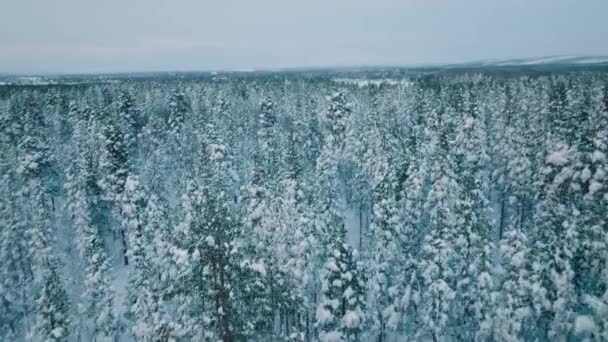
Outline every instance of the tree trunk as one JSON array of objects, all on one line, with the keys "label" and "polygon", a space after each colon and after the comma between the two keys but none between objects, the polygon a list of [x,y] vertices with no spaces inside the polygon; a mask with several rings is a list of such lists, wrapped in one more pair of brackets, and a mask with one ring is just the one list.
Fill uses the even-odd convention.
[{"label": "tree trunk", "polygon": [[121,229],[120,232],[120,236],[122,241],[123,249],[123,257],[124,265],[128,265],[127,248],[127,243],[125,234],[124,229]]},{"label": "tree trunk", "polygon": [[363,205],[361,200],[359,208],[359,250],[363,249],[362,248],[362,244],[363,228]]},{"label": "tree trunk", "polygon": [[500,212],[499,231],[499,240],[502,239],[503,235],[504,228],[505,214],[505,197],[504,192],[501,196],[501,205]]}]

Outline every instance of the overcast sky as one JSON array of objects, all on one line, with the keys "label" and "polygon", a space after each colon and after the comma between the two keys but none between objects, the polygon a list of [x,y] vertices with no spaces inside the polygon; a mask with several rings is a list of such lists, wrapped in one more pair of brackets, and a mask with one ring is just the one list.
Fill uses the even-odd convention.
[{"label": "overcast sky", "polygon": [[0,0],[0,72],[34,73],[45,72],[104,72],[235,69],[365,65],[410,65],[506,58],[558,55],[608,55],[608,0],[267,0]]}]

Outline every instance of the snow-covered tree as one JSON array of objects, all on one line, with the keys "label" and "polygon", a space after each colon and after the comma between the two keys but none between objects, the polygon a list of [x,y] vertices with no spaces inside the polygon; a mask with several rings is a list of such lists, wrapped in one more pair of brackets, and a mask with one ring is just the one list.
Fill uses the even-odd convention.
[{"label": "snow-covered tree", "polygon": [[535,250],[532,279],[534,288],[533,295],[536,311],[539,316],[538,328],[550,339],[566,339],[571,336],[574,317],[574,308],[577,302],[573,280],[575,271],[572,267],[573,257],[578,246],[578,233],[576,228],[579,212],[570,200],[572,188],[570,187],[573,171],[572,164],[577,155],[575,150],[563,145],[558,145],[547,155],[545,165],[542,170],[545,176],[543,184],[542,193],[536,208],[536,226],[534,246]]},{"label": "snow-covered tree", "polygon": [[321,342],[357,340],[361,336],[364,318],[365,304],[365,292],[363,275],[358,268],[356,256],[349,244],[344,243],[342,238],[335,242],[325,265],[321,288],[321,298],[316,313],[316,320],[319,331],[318,337]]},{"label": "snow-covered tree", "polygon": [[461,257],[464,261],[463,269],[459,270],[458,291],[458,300],[462,310],[461,328],[465,335],[475,331],[475,339],[484,340],[490,336],[492,329],[492,293],[494,289],[491,260],[490,223],[487,216],[488,206],[488,174],[486,165],[488,158],[486,151],[484,131],[476,98],[469,92],[464,92],[462,102],[464,107],[462,117],[458,119],[455,140],[456,176],[460,189],[460,196],[456,210],[459,217],[458,227],[467,242],[460,250]]},{"label": "snow-covered tree", "polygon": [[50,262],[44,276],[42,288],[36,298],[36,320],[33,329],[32,337],[34,340],[47,341],[67,341],[70,333],[69,302],[68,295],[58,274],[57,266]]},{"label": "snow-covered tree", "polygon": [[501,271],[502,281],[498,289],[494,315],[494,325],[493,338],[499,341],[523,341],[527,335],[526,326],[530,326],[529,321],[532,317],[530,297],[529,252],[527,238],[520,229],[516,228],[505,234],[504,238],[500,242]]},{"label": "snow-covered tree", "polygon": [[446,339],[452,332],[447,328],[454,320],[454,300],[456,296],[456,286],[459,279],[459,274],[462,270],[461,255],[458,255],[458,248],[464,245],[464,232],[459,230],[459,220],[457,204],[460,189],[453,173],[449,153],[449,132],[446,125],[442,124],[435,129],[440,129],[433,140],[434,148],[434,155],[431,168],[431,183],[424,207],[428,222],[425,235],[422,242],[422,248],[417,272],[421,282],[420,292],[416,294],[414,301],[417,307],[419,326],[416,333],[418,338],[430,337],[436,340]]},{"label": "snow-covered tree", "polygon": [[92,201],[87,195],[87,188],[88,169],[84,157],[84,153],[79,151],[78,155],[74,157],[74,162],[67,172],[68,179],[65,185],[69,211],[76,234],[77,241],[76,245],[85,265],[85,289],[82,298],[82,302],[79,306],[81,312],[92,320],[92,338],[109,338],[115,336],[116,321],[114,316],[113,299],[113,294],[108,277],[109,266],[101,233],[98,226],[92,221],[91,216]]}]

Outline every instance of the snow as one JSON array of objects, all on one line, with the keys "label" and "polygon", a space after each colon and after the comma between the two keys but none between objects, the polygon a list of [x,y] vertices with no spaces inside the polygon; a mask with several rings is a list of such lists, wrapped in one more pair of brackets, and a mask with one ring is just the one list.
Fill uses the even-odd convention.
[{"label": "snow", "polygon": [[570,159],[570,157],[571,151],[567,149],[561,149],[550,154],[547,158],[547,163],[557,166],[562,166],[568,163]]},{"label": "snow", "polygon": [[135,325],[132,329],[133,334],[139,339],[143,339],[151,333],[151,329],[144,323],[143,322],[139,322],[135,324]]},{"label": "snow", "polygon": [[127,304],[128,287],[129,275],[129,268],[123,265],[118,264],[114,266],[114,271],[112,279],[111,287],[114,294],[114,313],[113,313],[115,317],[121,317],[124,312],[126,312]]},{"label": "snow", "polygon": [[567,55],[565,56],[552,56],[532,58],[526,58],[502,60],[487,60],[480,63],[480,64],[485,65],[508,66],[514,66],[519,65],[524,66],[548,64],[552,63],[567,64],[591,64],[608,63],[608,57],[600,56],[577,56]]},{"label": "snow", "polygon": [[553,63],[567,60],[573,58],[573,56],[552,56],[550,57],[544,57],[533,59],[520,63],[522,65],[533,65],[549,63]]},{"label": "snow", "polygon": [[172,250],[173,257],[177,265],[187,265],[188,263],[188,251],[186,250],[175,247]]},{"label": "snow", "polygon": [[[135,214],[135,208],[132,204],[128,203],[123,203],[122,206],[122,213],[128,217],[133,217]],[[130,222],[129,220],[128,222]]]},{"label": "snow", "polygon": [[349,299],[347,298],[351,298],[354,293],[353,289],[349,286],[344,292],[343,297]]},{"label": "snow", "polygon": [[332,332],[325,333],[321,333],[319,336],[319,340],[322,342],[339,342],[343,341],[343,337],[341,332],[337,331],[330,331]]},{"label": "snow", "polygon": [[472,128],[475,122],[475,119],[471,117],[466,117],[466,118],[464,122],[464,128],[468,129]]},{"label": "snow", "polygon": [[[359,246],[360,242],[360,235],[363,234],[365,227],[367,213],[360,213],[360,209],[357,202],[357,205],[350,207],[346,209],[344,217],[345,225],[347,232],[347,242],[352,246],[360,250],[362,246]],[[361,216],[361,222],[360,222],[360,214]]]},{"label": "snow", "polygon": [[266,269],[265,265],[263,261],[257,261],[259,262],[252,263],[250,266],[251,269],[256,272],[262,274],[260,275],[265,275],[266,273]]},{"label": "snow", "polygon": [[580,64],[591,64],[608,63],[608,57],[584,57],[586,58],[581,58],[581,59],[575,62],[575,63]]},{"label": "snow", "polygon": [[215,144],[210,144],[209,149],[210,159],[213,160],[219,160],[223,158],[225,152],[225,148],[223,145]]},{"label": "snow", "polygon": [[215,240],[213,236],[210,235],[205,238],[205,240],[206,244],[210,247],[214,247],[215,245]]},{"label": "snow", "polygon": [[64,335],[64,329],[59,327],[55,328],[54,328],[51,333],[52,336],[58,339]]},{"label": "snow", "polygon": [[125,184],[125,190],[131,192],[136,191],[137,188],[139,183],[137,179],[137,178],[129,176],[126,181]]},{"label": "snow", "polygon": [[316,311],[316,317],[317,321],[321,324],[328,322],[330,322],[334,317],[332,313],[324,307],[323,306],[319,306]]},{"label": "snow", "polygon": [[23,156],[19,164],[17,169],[17,173],[22,174],[29,171],[38,169],[39,165],[38,160],[40,160],[40,155],[35,153],[36,154],[27,155]]},{"label": "snow", "polygon": [[335,78],[331,81],[338,83],[345,84],[352,84],[357,86],[360,88],[367,87],[371,85],[379,86],[380,85],[398,85],[409,86],[413,84],[412,82],[406,79],[390,79],[386,78],[382,79],[376,79],[354,78]]},{"label": "snow", "polygon": [[586,305],[590,307],[593,312],[598,316],[600,317],[604,317],[608,316],[608,303],[607,303],[600,299],[594,296],[589,295],[585,295],[583,299]]},{"label": "snow", "polygon": [[586,181],[588,181],[591,177],[591,172],[588,167],[585,167],[581,173],[581,180]]},{"label": "snow", "polygon": [[386,327],[392,330],[396,330],[397,329],[401,319],[401,317],[400,313],[395,310],[395,306],[394,305],[390,305],[382,312],[383,316],[386,320]]},{"label": "snow", "polygon": [[487,272],[484,272],[480,274],[478,280],[479,285],[483,288],[491,288],[493,283],[491,275]]},{"label": "snow", "polygon": [[593,177],[596,180],[600,181],[605,179],[606,175],[606,171],[605,171],[602,169],[597,169]]},{"label": "snow", "polygon": [[[314,160],[310,164],[303,165],[306,168],[297,184],[298,204],[296,205],[295,194],[296,185],[286,181],[279,185],[274,183],[276,178],[269,179],[272,186],[268,187],[264,202],[256,202],[250,206],[242,206],[241,190],[249,190],[244,188],[252,162],[250,151],[254,146],[241,146],[242,149],[236,152],[232,149],[241,143],[238,141],[243,134],[243,145],[250,145],[256,137],[253,134],[254,126],[249,127],[248,122],[240,122],[237,117],[242,113],[236,108],[242,104],[243,111],[256,110],[258,103],[246,103],[246,99],[238,99],[234,116],[242,127],[238,128],[250,133],[238,132],[227,132],[236,134],[217,141],[225,141],[226,145],[221,144],[192,145],[192,149],[198,151],[207,147],[212,159],[225,159],[225,161],[239,165],[226,172],[226,177],[218,177],[231,183],[230,188],[207,193],[204,190],[198,194],[200,203],[207,204],[206,199],[211,197],[204,197],[218,194],[218,198],[224,199],[230,197],[230,227],[240,227],[242,213],[251,214],[247,218],[263,218],[260,230],[264,231],[264,237],[269,237],[272,245],[265,241],[261,249],[249,251],[249,242],[256,242],[250,246],[260,247],[260,240],[249,241],[254,235],[248,235],[247,229],[237,230],[238,234],[225,236],[229,239],[236,236],[236,242],[215,239],[218,235],[208,235],[209,230],[199,229],[199,220],[204,223],[210,223],[204,215],[207,211],[198,211],[194,199],[192,202],[179,201],[182,190],[187,189],[188,179],[198,177],[198,174],[190,175],[190,172],[199,172],[199,170],[189,170],[192,163],[186,158],[188,169],[173,163],[173,160],[165,163],[159,170],[160,178],[164,179],[158,190],[166,192],[167,213],[163,213],[166,218],[164,229],[150,230],[150,235],[158,235],[150,249],[144,250],[146,254],[151,253],[149,260],[154,290],[164,296],[164,289],[156,289],[156,287],[169,286],[167,298],[162,298],[160,315],[154,318],[160,320],[153,324],[168,322],[176,324],[183,319],[186,326],[190,324],[186,315],[179,310],[190,311],[190,306],[197,304],[199,299],[207,300],[208,298],[198,298],[212,292],[191,293],[180,288],[182,281],[185,285],[195,276],[203,280],[211,279],[215,272],[205,253],[202,255],[196,247],[201,248],[201,252],[217,246],[220,243],[230,249],[230,272],[248,270],[248,276],[253,274],[252,280],[240,277],[241,273],[235,273],[234,282],[231,277],[230,288],[230,299],[239,300],[241,286],[245,286],[254,282],[266,288],[269,285],[260,280],[259,274],[278,274],[280,276],[273,280],[281,287],[286,284],[294,301],[289,301],[288,305],[295,303],[296,311],[303,307],[302,312],[316,317],[311,317],[310,324],[312,331],[307,332],[325,341],[348,339],[344,328],[351,329],[364,326],[366,330],[374,315],[377,315],[381,311],[383,322],[388,330],[406,327],[412,322],[412,317],[407,316],[411,311],[407,305],[424,304],[419,307],[423,309],[428,299],[424,291],[428,287],[439,300],[436,305],[443,305],[446,309],[452,310],[452,307],[461,305],[461,299],[470,294],[458,292],[464,289],[476,288],[472,285],[481,285],[483,288],[496,289],[496,300],[505,299],[511,305],[511,301],[516,301],[515,296],[502,296],[500,285],[507,279],[516,278],[514,291],[526,292],[526,296],[531,295],[534,301],[530,308],[518,308],[522,303],[513,303],[511,309],[520,320],[528,324],[526,317],[533,319],[531,309],[540,310],[541,301],[547,311],[551,311],[550,303],[546,298],[554,299],[555,291],[565,291],[571,288],[572,278],[565,276],[553,282],[546,283],[546,289],[535,277],[546,271],[546,265],[539,261],[534,271],[528,268],[530,262],[544,258],[536,258],[536,253],[542,250],[543,247],[528,251],[520,250],[517,244],[509,239],[499,247],[503,255],[497,255],[496,250],[491,250],[489,253],[493,259],[488,264],[490,267],[504,265],[507,269],[500,274],[493,269],[474,278],[482,270],[470,268],[470,277],[466,276],[469,286],[467,287],[464,281],[461,282],[457,279],[461,274],[467,274],[467,266],[481,265],[478,262],[461,263],[459,252],[464,252],[468,246],[465,236],[459,233],[453,236],[450,235],[448,241],[433,240],[433,244],[424,247],[415,246],[413,261],[404,262],[408,256],[402,254],[395,258],[391,254],[395,243],[401,242],[403,232],[403,248],[409,254],[409,246],[404,245],[411,242],[406,234],[416,234],[414,241],[421,241],[424,236],[429,234],[428,221],[436,218],[429,215],[428,211],[418,209],[416,201],[426,202],[431,183],[439,177],[441,187],[434,188],[435,192],[430,193],[449,203],[446,209],[448,221],[446,221],[448,228],[452,228],[451,224],[461,224],[455,220],[458,216],[459,198],[465,198],[459,183],[454,183],[452,172],[445,176],[446,172],[436,173],[434,169],[438,165],[432,165],[431,154],[429,160],[420,160],[421,165],[416,165],[417,155],[412,155],[410,160],[409,151],[403,154],[406,155],[408,165],[413,164],[415,175],[420,175],[411,179],[412,187],[420,195],[410,196],[404,188],[403,193],[408,196],[399,196],[408,210],[417,210],[422,212],[419,218],[415,218],[416,222],[401,222],[401,215],[394,230],[370,230],[367,227],[372,222],[391,218],[391,212],[388,210],[394,199],[376,198],[373,192],[376,186],[383,186],[384,181],[394,181],[387,177],[394,161],[399,161],[399,157],[389,162],[381,158],[374,162],[382,167],[370,171],[364,162],[361,166],[358,159],[353,161],[350,149],[344,156],[348,172],[340,173],[339,178],[345,178],[336,195],[339,205],[336,206],[340,217],[346,226],[347,236],[345,243],[359,247],[362,257],[357,259],[357,251],[353,251],[353,257],[362,270],[376,270],[376,266],[388,265],[385,270],[384,281],[378,286],[370,284],[368,279],[376,279],[375,275],[367,274],[360,278],[358,271],[349,272],[351,264],[336,259],[341,257],[340,249],[332,250],[330,246],[325,244],[327,241],[334,241],[314,231],[313,225],[322,220],[318,218],[314,179],[312,181],[308,177],[315,178]],[[133,261],[126,267],[122,258],[124,248],[116,233],[121,222],[116,222],[118,218],[113,215],[122,214],[126,227],[139,221],[148,223],[148,218],[139,211],[143,208],[134,200],[141,199],[145,201],[148,197],[148,191],[157,191],[149,178],[146,161],[141,165],[135,159],[133,169],[128,170],[141,178],[129,177],[123,186],[122,203],[115,203],[112,208],[104,208],[101,216],[109,221],[99,226],[104,252],[107,252],[107,274],[103,276],[111,282],[110,297],[114,305],[95,317],[78,317],[78,329],[87,330],[96,323],[102,326],[107,320],[117,318],[119,327],[117,329],[121,329],[117,339],[136,338],[132,336],[125,337],[133,332],[142,339],[155,331],[147,330],[149,327],[140,322],[131,322],[128,307],[131,304],[129,291],[132,291],[133,282],[129,282],[129,275],[138,274]],[[606,194],[606,171],[604,163],[606,156],[600,149],[588,155],[580,152],[581,159],[579,163],[577,150],[555,145],[546,158],[546,165],[541,154],[544,153],[545,142],[540,141],[538,146],[530,148],[530,151],[518,151],[514,154],[530,154],[532,159],[541,157],[540,164],[546,167],[552,175],[557,172],[556,180],[576,175],[579,170],[580,182],[571,182],[581,184],[587,180],[587,189],[579,189],[596,195],[593,199],[599,199],[602,196],[608,200],[608,194]],[[91,304],[87,300],[80,300],[82,291],[78,288],[86,284],[99,282],[103,273],[99,272],[85,280],[81,279],[84,273],[78,271],[84,269],[84,260],[94,264],[103,261],[104,254],[97,253],[84,255],[88,260],[76,257],[74,252],[67,249],[74,247],[74,240],[79,237],[68,236],[63,231],[72,231],[74,227],[69,222],[54,222],[51,228],[61,233],[56,235],[58,242],[53,242],[60,246],[59,260],[67,264],[62,276],[70,275],[64,279],[72,300],[73,309],[70,317],[77,317],[75,306],[87,307],[84,304]],[[605,298],[587,297],[582,304],[573,300],[560,292],[556,296],[562,296],[568,299],[567,303],[561,299],[554,302],[556,311],[572,310],[572,316],[567,322],[570,334],[575,331],[580,335],[599,330],[600,323],[603,324],[602,317],[606,317],[608,311]],[[523,222],[534,218],[538,210],[544,208],[536,206],[536,197],[531,197],[524,203],[518,194],[510,193],[510,188],[502,190],[502,186],[496,186],[493,175],[487,190],[490,195],[487,211],[493,225],[498,225],[499,199],[497,191],[502,191],[506,193],[500,194],[512,199],[506,208],[506,231],[513,229],[514,219],[520,219],[513,216],[519,214],[518,205],[525,204],[529,210],[522,212],[522,228],[529,227],[531,237],[536,238],[536,228],[531,221]],[[526,178],[516,185],[525,187],[526,185],[532,184],[530,189],[524,189],[528,193],[524,195],[538,195],[535,182],[540,182],[542,177],[538,177],[538,159],[532,163],[527,158],[519,157],[511,164],[515,177],[525,176]],[[570,216],[562,217],[554,222],[562,223],[567,219],[564,231],[560,230],[560,242],[571,240],[569,237],[584,239],[583,233],[580,237],[570,234],[577,231],[574,229],[575,224],[586,224],[587,208],[581,208],[581,211],[572,211],[562,202],[555,207],[556,211],[567,209]],[[361,151],[370,151],[355,158],[374,157],[374,154],[382,154],[382,151],[376,151],[376,148],[369,148],[367,145],[380,144],[373,140],[367,141],[366,128],[358,128],[357,125],[367,127],[368,122],[359,122],[360,116],[348,121],[348,134],[361,134],[361,137],[349,136],[348,139],[361,140]],[[448,327],[441,320],[453,318],[448,316],[453,313],[450,311],[444,319],[444,313],[438,312],[433,321],[426,322],[425,317],[415,317],[421,324],[428,324],[425,329],[435,328],[445,330],[439,333],[448,335],[455,331],[451,325]],[[444,259],[431,260],[421,269],[422,275],[415,274],[408,265],[418,265],[418,256],[424,257],[423,253],[418,254],[419,248],[426,248]],[[357,92],[368,93],[368,90],[359,90],[352,86],[348,89],[353,93],[347,95],[356,100],[353,113],[363,116],[368,111],[367,97],[358,98]],[[38,155],[24,153],[19,160],[22,172],[40,169],[41,163]],[[355,84],[363,87],[387,81],[385,84],[396,84],[406,80],[389,80],[347,79],[344,83]],[[437,138],[429,137],[433,128],[420,127],[420,133],[423,137],[419,142],[422,145],[432,145]],[[374,295],[360,293],[358,286],[353,292],[353,284],[361,282],[362,286],[377,286],[372,288],[382,296],[378,301]],[[219,308],[219,311],[230,309],[238,310],[238,314],[248,319],[249,309],[245,303],[235,302],[234,307],[225,306],[227,309]],[[383,245],[376,255],[376,250],[370,248],[376,237],[390,241]],[[342,86],[334,84],[322,93],[312,94],[318,99]],[[385,107],[401,105],[399,103],[392,103],[392,99],[382,97],[379,100],[387,101],[379,104],[385,110]],[[197,108],[192,111],[203,113],[203,98],[195,100],[192,105]],[[365,177],[364,189],[359,188],[358,180],[350,174],[361,171],[362,174],[356,177]],[[488,237],[493,248],[499,245],[491,243],[499,239],[494,233],[497,229],[492,229]],[[407,100],[411,94],[400,94],[402,90],[407,93],[410,89],[389,89]],[[407,115],[413,109],[406,105],[394,115]],[[152,98],[158,95],[159,101],[166,105],[166,97],[161,96],[162,92],[146,94]],[[466,116],[463,122],[468,127],[476,125],[473,119]],[[451,267],[441,274],[438,267],[445,261]],[[421,158],[426,159],[426,150],[434,151],[433,146],[421,148]],[[496,181],[501,184],[511,180],[511,173]],[[487,242],[481,241],[478,235],[471,235],[470,243]],[[325,290],[329,287],[333,292],[331,296],[318,291],[321,286]],[[281,112],[281,119],[299,119],[290,117],[291,113]],[[484,320],[476,323],[477,328],[486,326],[490,320]],[[581,241],[581,242],[590,242],[589,247],[599,246],[602,241]],[[127,244],[127,253],[133,253],[129,249],[139,248],[137,244]],[[377,122],[382,125],[399,125],[404,122]],[[355,310],[354,305],[360,298],[366,302]],[[364,331],[361,339],[364,340],[375,331]],[[92,141],[100,140],[101,145],[102,133],[89,138]],[[58,330],[53,335],[68,334],[69,329]],[[63,203],[55,197],[55,204],[59,208],[63,207]],[[583,163],[588,156],[591,160],[587,169]],[[214,317],[201,317],[201,321],[210,322]],[[317,110],[322,118],[324,109],[313,108],[311,112]],[[284,138],[282,130],[277,138],[278,143]],[[398,340],[411,340],[412,336],[403,336]],[[226,115],[217,121],[233,119]],[[138,309],[149,303],[138,302]],[[342,305],[347,304],[346,312],[342,314]],[[281,105],[290,99],[278,99]],[[58,217],[67,217],[67,214],[58,212]],[[85,331],[83,334],[83,340],[90,338]],[[68,162],[62,155],[59,162]],[[359,154],[357,145],[351,149]],[[156,271],[162,268],[162,272],[157,277]],[[584,296],[584,289],[576,300]],[[196,261],[196,265],[190,265],[190,260]],[[257,339],[263,340],[265,336],[256,336]],[[98,144],[91,142],[93,150]],[[398,157],[403,151],[396,152],[395,157]],[[73,106],[81,102],[71,101]],[[456,197],[449,192],[457,191]],[[161,112],[162,108],[151,107]],[[479,157],[470,161],[481,161]],[[283,216],[294,216],[284,220]],[[190,192],[183,198],[189,199]],[[496,146],[499,153],[502,146]],[[597,281],[603,281],[599,274]],[[395,118],[406,122],[405,118]],[[370,134],[370,139],[375,139],[373,134]],[[450,259],[455,254],[454,263]],[[408,281],[408,273],[413,273]],[[315,334],[325,330],[320,336]],[[333,298],[330,301],[322,296]],[[181,249],[173,245],[174,241]],[[508,261],[511,265],[505,264],[503,261]],[[479,281],[475,284],[470,283],[472,281]],[[426,283],[418,283],[422,279]],[[256,94],[254,97],[257,102],[258,98]],[[186,141],[190,136],[183,137]],[[235,195],[235,199],[233,203],[232,196]],[[27,214],[27,208],[22,209]],[[255,187],[250,190],[258,191]],[[501,165],[502,159],[497,161]],[[399,214],[403,208],[399,207]],[[340,331],[326,331],[335,329]],[[411,170],[408,168],[406,171],[409,173]],[[163,280],[156,283],[157,279]],[[319,133],[323,134],[322,128]],[[200,94],[201,98],[205,93]],[[460,178],[455,181],[460,182]]]},{"label": "snow", "polygon": [[338,272],[339,270],[339,269],[336,263],[335,264],[335,260],[331,259],[333,260],[329,260],[326,267],[327,267],[327,269],[333,272]]},{"label": "snow", "polygon": [[353,311],[347,311],[343,317],[342,320],[342,324],[347,328],[351,329],[355,328],[359,326],[361,322],[361,318],[359,314],[357,312]]},{"label": "snow", "polygon": [[598,150],[595,150],[592,155],[590,159],[594,162],[600,162],[605,160],[606,159],[605,155],[602,151]]},{"label": "snow", "polygon": [[525,261],[525,252],[523,251],[519,251],[513,255],[511,260],[513,265],[514,266],[518,268],[524,265]]},{"label": "snow", "polygon": [[589,187],[589,192],[592,194],[596,193],[598,191],[603,188],[603,184],[600,183],[594,180],[595,181],[591,181]]},{"label": "snow", "polygon": [[585,334],[589,334],[595,332],[596,328],[595,323],[591,317],[589,316],[583,315],[577,317],[574,324],[575,326],[575,330],[576,334],[580,335]]}]

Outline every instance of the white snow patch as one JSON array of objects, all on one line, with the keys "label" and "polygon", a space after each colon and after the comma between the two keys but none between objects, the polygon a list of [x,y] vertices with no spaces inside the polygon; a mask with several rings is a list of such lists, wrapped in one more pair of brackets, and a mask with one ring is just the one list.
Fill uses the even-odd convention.
[{"label": "white snow patch", "polygon": [[591,172],[588,167],[585,167],[581,173],[581,179],[584,181],[588,181],[591,177]]},{"label": "white snow patch", "polygon": [[135,191],[137,188],[139,183],[136,177],[129,176],[126,181],[125,184],[125,190],[131,192]]},{"label": "white snow patch", "polygon": [[577,61],[574,63],[581,64],[585,64],[604,63],[608,63],[608,57],[595,57],[593,58],[584,58]]},{"label": "white snow patch", "polygon": [[337,331],[330,331],[332,332],[322,333],[320,334],[319,339],[322,342],[339,342],[343,341],[343,337],[341,332]]},{"label": "white snow patch", "polygon": [[266,273],[266,271],[265,266],[263,261],[257,261],[259,262],[252,263],[250,266],[250,268],[254,271],[259,273],[264,276]]},{"label": "white snow patch", "polygon": [[593,177],[594,179],[599,181],[603,180],[606,176],[606,172],[602,169],[597,169]]},{"label": "white snow patch", "polygon": [[178,248],[173,248],[172,250],[173,258],[178,265],[186,265],[188,262],[188,254],[187,250],[182,249]]},{"label": "white snow patch", "polygon": [[539,64],[552,63],[562,61],[573,58],[573,56],[552,56],[548,57],[544,57],[527,60],[527,61],[520,63],[520,65],[534,65]]},{"label": "white snow patch", "polygon": [[608,304],[603,301],[595,296],[588,295],[586,296],[585,296],[583,300],[585,304],[589,306],[595,314],[596,315],[602,317],[606,317],[608,314]]},{"label": "white snow patch", "polygon": [[343,297],[344,295],[344,298],[348,299],[352,297],[354,293],[353,289],[349,286],[344,292]]},{"label": "white snow patch", "polygon": [[205,238],[205,241],[209,247],[214,247],[215,245],[215,240],[213,236],[210,235]]},{"label": "white snow patch", "polygon": [[575,331],[577,335],[592,333],[596,330],[596,327],[595,323],[591,317],[583,315],[584,316],[578,316],[575,320]]},{"label": "white snow patch", "polygon": [[593,162],[597,162],[604,161],[606,157],[605,158],[605,154],[601,151],[599,150],[595,150],[592,155],[591,158],[591,159]]},{"label": "white snow patch", "polygon": [[60,327],[57,327],[51,331],[51,335],[56,338],[58,339],[64,335],[64,329]]},{"label": "white snow patch", "polygon": [[342,322],[345,327],[350,329],[358,327],[360,324],[361,320],[360,316],[357,312],[353,311],[347,311],[343,317]]},{"label": "white snow patch", "polygon": [[322,324],[328,322],[330,322],[334,318],[333,314],[322,306],[319,306],[316,311],[316,318],[318,323]]},{"label": "white snow patch", "polygon": [[567,149],[562,149],[557,151],[556,151],[547,156],[547,163],[557,166],[562,166],[568,163],[570,159],[570,153],[571,151]]},{"label": "white snow patch", "polygon": [[329,270],[333,272],[338,272],[339,270],[338,266],[336,265],[335,260],[332,259],[327,263],[326,268]]},{"label": "white snow patch", "polygon": [[589,192],[592,194],[596,193],[598,191],[603,188],[603,184],[600,183],[596,181],[592,181],[589,186]]},{"label": "white snow patch", "polygon": [[392,330],[397,330],[398,327],[401,319],[400,313],[395,310],[395,306],[393,305],[388,306],[383,312],[383,316],[386,320],[386,327]]},{"label": "white snow patch", "polygon": [[519,251],[512,256],[512,260],[511,261],[513,265],[514,266],[518,268],[523,266],[525,262],[525,255],[524,251]]},{"label": "white snow patch", "polygon": [[372,85],[378,86],[383,84],[386,85],[398,85],[409,86],[413,84],[410,80],[404,79],[391,79],[387,78],[381,79],[376,79],[354,78],[335,78],[331,81],[338,83],[345,84],[352,84],[357,86],[361,88],[366,87]]}]

